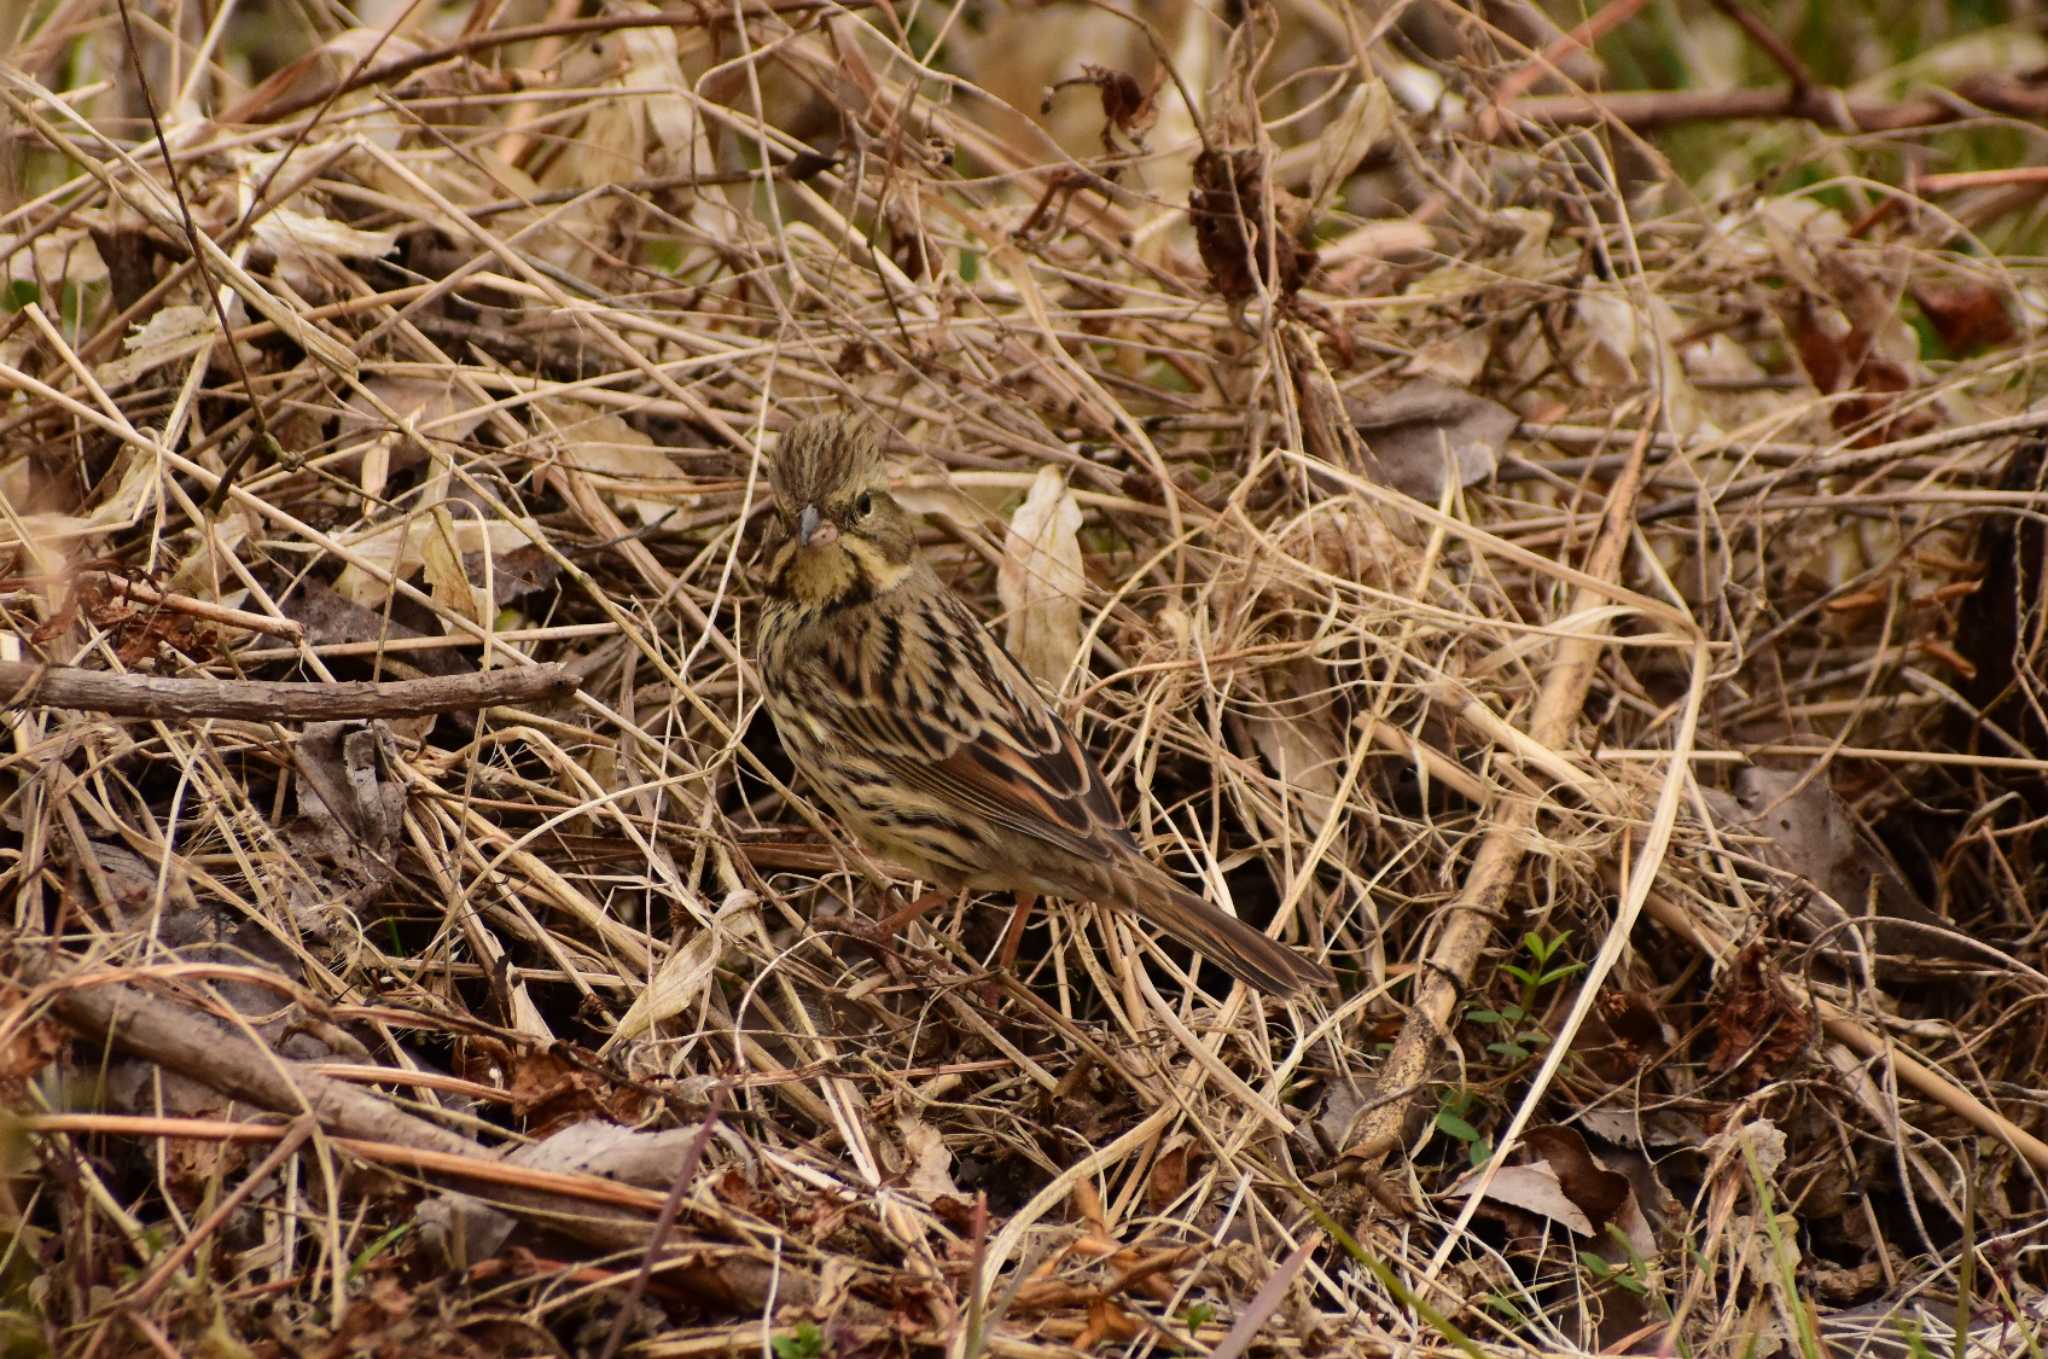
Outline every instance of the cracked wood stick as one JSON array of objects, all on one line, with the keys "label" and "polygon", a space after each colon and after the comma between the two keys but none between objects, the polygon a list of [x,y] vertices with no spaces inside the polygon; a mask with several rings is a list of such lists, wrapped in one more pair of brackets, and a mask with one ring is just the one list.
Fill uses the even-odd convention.
[{"label": "cracked wood stick", "polygon": [[[1376,1162],[1399,1144],[1402,1125],[1415,1096],[1423,1090],[1439,1044],[1449,1043],[1448,1022],[1461,995],[1465,992],[1512,884],[1538,811],[1537,798],[1508,798],[1494,803],[1494,824],[1476,854],[1462,891],[1452,905],[1437,947],[1423,968],[1416,1001],[1374,1086],[1396,1096],[1376,1100],[1358,1124],[1344,1157]],[[1541,747],[1561,749],[1583,704],[1607,641],[1605,631],[1568,638],[1560,644],[1530,724],[1529,738]],[[1610,495],[1598,537],[1584,567],[1584,575],[1602,581],[1614,580],[1632,531],[1648,440],[1639,438]],[[1593,603],[1583,590],[1574,612]]]},{"label": "cracked wood stick", "polygon": [[259,721],[329,721],[357,718],[389,718],[461,711],[565,696],[578,688],[573,676],[561,665],[536,665],[519,669],[391,682],[270,682],[161,677],[17,662],[0,662],[0,692],[7,707],[27,705],[99,711],[115,716],[173,720],[220,718]]}]

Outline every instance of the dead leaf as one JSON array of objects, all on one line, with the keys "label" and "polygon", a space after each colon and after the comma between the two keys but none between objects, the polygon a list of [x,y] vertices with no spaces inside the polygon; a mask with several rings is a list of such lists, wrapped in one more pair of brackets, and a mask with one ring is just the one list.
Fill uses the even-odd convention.
[{"label": "dead leaf", "polygon": [[1404,375],[1436,380],[1454,388],[1462,388],[1474,383],[1485,369],[1493,350],[1492,334],[1487,327],[1468,327],[1428,343],[1401,367]]},{"label": "dead leaf", "polygon": [[1489,479],[1497,470],[1502,452],[1521,421],[1513,411],[1485,397],[1428,379],[1419,379],[1368,403],[1346,398],[1346,412],[1368,448],[1373,465],[1366,470],[1382,483],[1427,504],[1440,503],[1451,475],[1462,488]]},{"label": "dead leaf", "polygon": [[1529,1127],[1524,1135],[1523,1146],[1532,1157],[1551,1166],[1560,1187],[1591,1224],[1595,1232],[1600,1231],[1617,1215],[1631,1193],[1627,1178],[1606,1168],[1593,1157],[1582,1135],[1570,1127],[1554,1124]]},{"label": "dead leaf", "polygon": [[422,564],[424,576],[433,599],[453,615],[483,626],[488,620],[476,589],[472,585],[463,567],[463,554],[455,547],[453,519],[444,503],[434,505],[429,516],[429,527],[422,540]]},{"label": "dead leaf", "polygon": [[1686,329],[1668,302],[1654,294],[1646,296],[1619,282],[1592,282],[1579,289],[1572,305],[1579,343],[1572,356],[1571,370],[1580,381],[1591,387],[1630,387],[1645,384],[1653,385],[1675,430],[1685,435],[1718,433],[1690,379],[1674,344]]},{"label": "dead leaf", "polygon": [[1271,210],[1276,233],[1269,237],[1266,227],[1267,180],[1264,159],[1255,148],[1233,150],[1204,149],[1196,158],[1188,208],[1199,254],[1208,271],[1212,287],[1227,300],[1240,303],[1256,294],[1261,284],[1269,285],[1281,298],[1289,297],[1299,290],[1318,263],[1318,255],[1305,238],[1311,212],[1308,202],[1275,186]]},{"label": "dead leaf", "polygon": [[1298,665],[1275,677],[1279,683],[1268,688],[1276,700],[1245,716],[1246,731],[1278,779],[1299,803],[1309,826],[1318,828],[1327,820],[1337,792],[1346,750],[1326,709],[1308,709],[1293,694],[1315,693],[1314,667]]},{"label": "dead leaf", "polygon": [[[671,1188],[703,1131],[696,1125],[655,1132],[635,1131],[596,1118],[568,1124],[538,1141],[519,1146],[503,1158],[508,1165],[548,1172],[601,1175],[622,1183],[664,1190]],[[473,1262],[496,1254],[513,1232],[517,1219],[467,1195],[446,1192],[421,1204],[417,1214],[430,1244],[449,1258]]]},{"label": "dead leaf", "polygon": [[1658,1148],[1699,1146],[1706,1136],[1696,1123],[1687,1116],[1666,1110],[1648,1112],[1608,1107],[1587,1110],[1576,1117],[1575,1122],[1602,1140],[1620,1146]]},{"label": "dead leaf", "polygon": [[1913,284],[1912,296],[1949,351],[1957,356],[2010,343],[2018,333],[2004,291],[1984,282],[1967,280],[1958,282],[1924,281]]},{"label": "dead leaf", "polygon": [[304,293],[323,283],[325,272],[340,259],[380,259],[396,250],[399,238],[396,231],[369,231],[349,226],[318,213],[279,206],[259,217],[251,229],[256,245],[274,255],[276,272],[294,287]]},{"label": "dead leaf", "polygon": [[220,336],[217,318],[211,308],[190,304],[178,304],[157,309],[144,324],[133,328],[124,339],[124,355],[99,365],[94,373],[104,387],[114,391],[136,381],[156,368],[191,356],[211,347]]},{"label": "dead leaf", "polygon": [[1103,66],[1082,64],[1082,76],[1056,82],[1047,88],[1047,96],[1041,107],[1041,114],[1050,114],[1053,92],[1074,85],[1090,85],[1098,89],[1104,121],[1102,139],[1105,149],[1113,153],[1118,149],[1111,134],[1120,132],[1137,142],[1159,117],[1155,97],[1165,78],[1165,68],[1156,69],[1150,87],[1144,86],[1127,72]]},{"label": "dead leaf", "polygon": [[1349,93],[1341,110],[1317,136],[1315,166],[1310,183],[1309,201],[1319,208],[1327,205],[1346,179],[1390,129],[1393,116],[1392,101],[1384,82],[1374,76],[1360,81]]},{"label": "dead leaf", "polygon": [[[702,31],[652,24],[601,36],[579,55],[563,82],[601,92],[571,137],[536,138],[528,164],[541,190],[585,189],[651,177],[715,177],[719,166],[698,100],[682,72],[686,46],[693,53],[708,41]],[[632,249],[622,244],[640,227],[650,208],[636,196],[601,192],[564,208],[547,208],[548,227],[536,243],[556,263],[584,278],[610,274]],[[732,211],[721,196],[680,187],[673,191],[682,206],[664,205],[672,223],[682,218],[680,236],[691,242],[669,267],[684,277],[718,256],[716,243],[733,229]],[[657,16],[659,8],[642,0],[618,0],[612,13]]]},{"label": "dead leaf", "polygon": [[[1563,1125],[1544,1125],[1528,1129],[1522,1145],[1530,1161],[1500,1168],[1487,1186],[1485,1198],[1561,1224],[1579,1236],[1599,1240],[1605,1238],[1610,1225],[1619,1228],[1639,1257],[1654,1258],[1658,1253],[1653,1233],[1635,1198],[1630,1179],[1602,1164],[1591,1152],[1580,1133]],[[1485,1175],[1475,1170],[1453,1191],[1469,1196],[1478,1191]]]},{"label": "dead leaf", "polygon": [[334,589],[348,599],[366,607],[379,607],[390,594],[390,587],[368,568],[375,566],[399,580],[409,579],[424,566],[429,538],[443,533],[459,558],[484,551],[498,555],[548,541],[550,535],[528,520],[479,520],[472,514],[462,514],[445,529],[436,529],[430,516],[414,515],[399,523],[378,526],[343,544],[351,560],[335,580]]},{"label": "dead leaf", "polygon": [[1727,1078],[1726,1087],[1739,1095],[1753,1092],[1803,1063],[1813,1036],[1813,1022],[1807,1011],[1790,996],[1759,943],[1742,949],[1715,993],[1710,1022],[1715,1032],[1716,1046],[1707,1063],[1708,1071]]},{"label": "dead leaf", "polygon": [[1191,1140],[1183,1139],[1155,1159],[1148,1178],[1146,1191],[1148,1205],[1156,1213],[1163,1213],[1175,1203],[1186,1190],[1196,1144]]},{"label": "dead leaf", "polygon": [[381,853],[392,847],[402,822],[406,794],[394,771],[400,756],[384,722],[351,720],[308,725],[293,750],[294,766],[301,779],[299,798],[301,816],[325,814],[339,821],[354,839],[372,852]]},{"label": "dead leaf", "polygon": [[1769,1117],[1754,1113],[1749,1117],[1731,1123],[1705,1142],[1704,1152],[1712,1165],[1733,1161],[1739,1168],[1736,1172],[1746,1180],[1751,1172],[1748,1163],[1754,1161],[1754,1172],[1765,1181],[1774,1181],[1788,1158],[1787,1136],[1783,1129]]},{"label": "dead leaf", "polygon": [[[1590,1237],[1593,1233],[1592,1223],[1564,1192],[1553,1169],[1541,1161],[1505,1167],[1496,1172],[1486,1190],[1488,1200],[1508,1205],[1561,1224],[1578,1235]],[[1468,1197],[1477,1190],[1478,1180],[1475,1175],[1461,1190]]]},{"label": "dead leaf", "polygon": [[525,1120],[530,1135],[547,1136],[574,1126],[604,1120],[631,1124],[644,1106],[644,1097],[626,1087],[609,1082],[579,1064],[574,1064],[551,1052],[524,1049],[513,1054],[503,1087],[514,1112]]},{"label": "dead leaf", "polygon": [[[1972,951],[1944,940],[1939,932],[1949,924],[1921,901],[1882,845],[1873,840],[1825,777],[1810,778],[1793,771],[1753,767],[1737,772],[1731,794],[1707,789],[1708,808],[1726,827],[1766,838],[1767,842],[1748,851],[1769,865],[1810,881],[1819,891],[1802,902],[1794,918],[1807,937],[1827,941],[1828,952],[1846,960],[1861,952],[1856,937],[1842,933],[1849,921],[1877,917],[1868,942],[1877,955],[1884,976],[1908,973],[1916,960],[1969,958]],[[1900,928],[1889,921],[1936,927],[1932,929]]]},{"label": "dead leaf", "polygon": [[353,452],[359,455],[358,478],[366,498],[383,498],[393,472],[416,466],[428,457],[427,444],[457,445],[468,438],[489,413],[485,399],[443,378],[377,375],[360,385],[344,403],[338,430],[343,441],[360,438]]},{"label": "dead leaf", "polygon": [[960,1192],[950,1172],[952,1158],[938,1130],[930,1124],[911,1117],[905,1117],[898,1120],[898,1130],[902,1138],[905,1155],[904,1187],[928,1202],[940,1198],[957,1198]]},{"label": "dead leaf", "polygon": [[406,795],[396,767],[399,756],[389,723],[352,720],[308,725],[293,749],[293,765],[297,774],[298,816],[282,828],[297,871],[287,879],[286,892],[295,916],[317,928],[342,922],[330,919],[337,911],[359,909],[377,898],[398,875],[393,849],[403,823]]},{"label": "dead leaf", "polygon": [[1812,251],[1800,276],[1805,286],[1792,290],[1777,306],[1800,365],[1817,390],[1836,399],[1827,404],[1830,421],[1839,432],[1856,431],[1854,443],[1865,447],[1930,429],[1941,414],[1938,405],[1900,400],[1931,382],[1931,376],[1919,359],[1919,339],[1900,312],[1906,281],[1902,263],[1832,244]]},{"label": "dead leaf", "polygon": [[[357,604],[316,580],[306,580],[280,602],[280,611],[287,618],[301,625],[308,645],[326,645],[367,642],[391,638],[419,638],[432,635],[378,609]],[[434,659],[435,652],[422,652],[420,666],[431,673],[455,673],[452,666]]]},{"label": "dead leaf", "polygon": [[488,583],[491,606],[495,609],[552,585],[562,575],[563,565],[560,558],[536,546],[515,549],[486,558],[480,553],[466,554],[462,559],[462,567],[466,576],[481,587]]},{"label": "dead leaf", "polygon": [[744,913],[754,910],[760,901],[756,894],[744,889],[734,891],[721,903],[710,929],[700,930],[662,964],[645,989],[635,999],[600,1052],[607,1052],[619,1044],[651,1031],[655,1024],[681,1015],[694,1008],[709,990],[720,962]]},{"label": "dead leaf", "polygon": [[455,443],[466,440],[492,409],[487,399],[458,388],[451,379],[378,374],[369,376],[342,406],[338,432],[342,440],[367,435],[397,433],[396,425],[409,425],[420,437]]},{"label": "dead leaf", "polygon": [[998,596],[1007,614],[1006,646],[1033,678],[1056,690],[1064,680],[1081,648],[1081,596],[1086,584],[1078,535],[1082,519],[1080,508],[1058,468],[1042,467],[1026,498],[1012,516],[997,577]]},{"label": "dead leaf", "polygon": [[5,1040],[0,1042],[0,1097],[8,1108],[17,1109],[27,1107],[28,1085],[64,1048],[70,1039],[69,1031],[53,1019],[23,1021],[13,1026]]},{"label": "dead leaf", "polygon": [[[75,218],[86,230],[44,229],[39,227],[21,235],[0,235],[0,285],[40,288],[47,281],[60,280],[82,289],[107,277],[109,271],[92,231],[106,232],[120,230],[134,220],[131,213],[117,223],[115,211],[74,210]],[[44,299],[45,310],[55,310],[51,300]]]},{"label": "dead leaf", "polygon": [[641,524],[649,524],[673,513],[679,505],[694,503],[697,497],[681,493],[683,479],[668,452],[618,416],[573,402],[546,402],[546,415],[561,437],[557,456],[562,464],[588,474],[595,485],[629,511]]}]

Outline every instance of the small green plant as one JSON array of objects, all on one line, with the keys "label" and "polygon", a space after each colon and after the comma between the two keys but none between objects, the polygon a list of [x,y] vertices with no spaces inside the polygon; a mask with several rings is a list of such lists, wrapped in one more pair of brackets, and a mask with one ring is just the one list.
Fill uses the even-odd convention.
[{"label": "small green plant", "polygon": [[1468,1091],[1447,1092],[1435,1118],[1435,1127],[1442,1133],[1465,1146],[1471,1165],[1476,1169],[1483,1167],[1493,1154],[1490,1142],[1468,1118],[1475,1101]]},{"label": "small green plant", "polygon": [[[1668,1325],[1674,1321],[1674,1314],[1661,1289],[1653,1262],[1642,1255],[1619,1223],[1609,1221],[1605,1230],[1620,1258],[1613,1259],[1587,1251],[1578,1252],[1578,1264],[1595,1284],[1609,1284],[1647,1301],[1650,1311]],[[1682,1359],[1694,1359],[1694,1350],[1685,1337],[1674,1332],[1666,1340]]]},{"label": "small green plant", "polygon": [[411,1232],[413,1223],[405,1222],[389,1229],[365,1246],[352,1261],[348,1276],[351,1281],[360,1278],[371,1264],[394,1245]]},{"label": "small green plant", "polygon": [[1496,1028],[1499,1036],[1485,1049],[1514,1064],[1524,1063],[1549,1042],[1549,1036],[1532,1018],[1543,990],[1585,969],[1584,961],[1561,963],[1556,960],[1572,935],[1566,930],[1547,940],[1538,932],[1531,931],[1521,940],[1530,965],[1506,964],[1501,971],[1521,985],[1519,999],[1498,1009],[1477,1009],[1466,1012],[1468,1021]]},{"label": "small green plant", "polygon": [[820,1359],[824,1351],[824,1337],[819,1327],[812,1323],[799,1323],[790,1334],[774,1337],[771,1343],[776,1359]]},{"label": "small green plant", "polygon": [[1935,1352],[1928,1342],[1922,1325],[1918,1318],[1895,1322],[1901,1332],[1901,1339],[1905,1347],[1909,1359],[1935,1359]]},{"label": "small green plant", "polygon": [[1216,1306],[1207,1302],[1195,1302],[1189,1304],[1183,1313],[1182,1320],[1184,1326],[1190,1333],[1195,1332],[1214,1318],[1216,1314]]},{"label": "small green plant", "polygon": [[1499,1291],[1489,1291],[1479,1297],[1478,1301],[1482,1307],[1502,1318],[1514,1329],[1526,1329],[1534,1325],[1532,1318],[1515,1300],[1513,1296]]},{"label": "small green plant", "polygon": [[1623,1263],[1618,1264],[1590,1251],[1579,1251],[1578,1256],[1580,1267],[1597,1283],[1609,1283],[1637,1296],[1645,1296],[1650,1289],[1639,1267],[1641,1262],[1633,1257]]}]

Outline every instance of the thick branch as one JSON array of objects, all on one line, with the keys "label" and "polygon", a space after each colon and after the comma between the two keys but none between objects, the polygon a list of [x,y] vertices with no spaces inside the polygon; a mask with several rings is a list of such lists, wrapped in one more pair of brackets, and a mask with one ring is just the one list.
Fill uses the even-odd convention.
[{"label": "thick branch", "polygon": [[115,716],[176,720],[223,718],[257,721],[330,721],[357,718],[399,718],[564,697],[577,689],[576,679],[560,664],[405,681],[332,683],[238,681],[120,674],[77,668],[0,661],[0,693],[9,706],[28,705],[101,711]]},{"label": "thick branch", "polygon": [[[85,1037],[179,1073],[239,1102],[291,1118],[309,1116],[342,1150],[355,1150],[376,1164],[399,1164],[540,1226],[602,1249],[647,1249],[655,1223],[649,1214],[618,1205],[617,1198],[631,1189],[601,1176],[506,1166],[476,1141],[398,1108],[376,1095],[278,1055],[192,1005],[159,995],[112,972],[59,977],[62,964],[37,950],[17,950],[14,957],[0,961],[0,975],[10,974],[65,1025]],[[760,1312],[777,1300],[802,1307],[823,1294],[815,1274],[787,1260],[758,1260],[759,1250],[710,1243],[684,1246],[667,1258],[678,1282],[737,1311]]]},{"label": "thick branch", "polygon": [[[1493,824],[1478,849],[1421,976],[1415,1001],[1375,1084],[1385,1098],[1369,1107],[1355,1127],[1346,1156],[1376,1163],[1398,1144],[1404,1121],[1422,1093],[1433,1062],[1449,1041],[1452,1016],[1503,913],[1542,805],[1538,797],[1501,798],[1488,812]],[[1532,745],[1554,751],[1566,748],[1609,641],[1605,629],[1588,629],[1560,641],[1528,727]],[[1582,570],[1593,581],[1615,580],[1632,536],[1648,437],[1643,435],[1610,491],[1598,536]],[[1573,614],[1600,602],[1599,591],[1582,587]]]},{"label": "thick branch", "polygon": [[874,0],[862,0],[843,7],[830,0],[773,0],[766,4],[741,8],[738,13],[708,10],[700,6],[681,12],[597,16],[479,32],[426,50],[395,57],[375,65],[361,64],[337,84],[296,95],[271,105],[258,97],[264,92],[258,89],[219,117],[220,124],[273,123],[356,90],[391,83],[424,68],[489,49],[533,40],[606,33],[635,28],[702,28],[715,22],[789,16],[825,10],[866,8]]},{"label": "thick branch", "polygon": [[1767,89],[1651,91],[1533,96],[1514,101],[1506,107],[1515,119],[1547,125],[1588,125],[1614,121],[1642,133],[1688,122],[1801,118],[1841,132],[1886,132],[1953,122],[1990,113],[2032,119],[2048,116],[2048,89],[2038,79],[2000,75],[1964,81],[1955,88],[1897,102],[1856,96],[1835,88],[1785,86]]}]

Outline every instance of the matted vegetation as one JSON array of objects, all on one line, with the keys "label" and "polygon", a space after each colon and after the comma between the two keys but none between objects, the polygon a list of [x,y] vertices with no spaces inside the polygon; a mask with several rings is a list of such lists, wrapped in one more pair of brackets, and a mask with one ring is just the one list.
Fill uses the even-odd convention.
[{"label": "matted vegetation", "polygon": [[[1594,52],[1530,9],[1058,5],[436,5],[355,18],[331,8],[57,3],[9,18],[0,222],[0,530],[12,739],[4,763],[6,1221],[0,1290],[8,1353],[1029,1355],[1067,1353],[1848,1353],[2042,1350],[2045,774],[2041,193],[2039,34],[1923,13],[1902,38],[1854,7],[1614,6],[1589,21]],[[875,421],[934,560],[1058,697],[1160,862],[1337,969],[1341,992],[1280,1008],[1093,906],[1042,907],[1014,974],[990,970],[1006,912],[962,902],[882,942],[868,924],[915,889],[857,851],[793,789],[748,664],[765,447],[800,415],[842,407]]]}]

